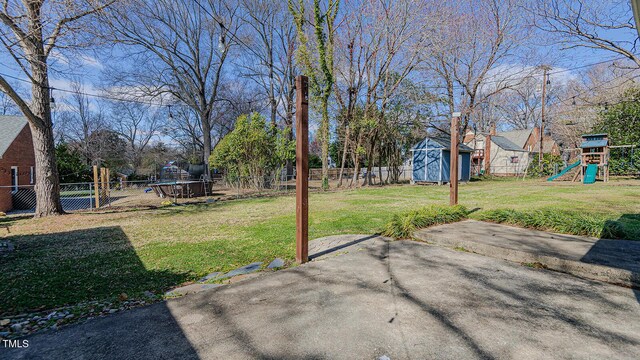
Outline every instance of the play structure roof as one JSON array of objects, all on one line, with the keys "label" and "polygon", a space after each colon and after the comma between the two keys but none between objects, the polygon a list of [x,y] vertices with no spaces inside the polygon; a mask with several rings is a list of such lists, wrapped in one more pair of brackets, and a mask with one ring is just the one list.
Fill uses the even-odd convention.
[{"label": "play structure roof", "polygon": [[604,139],[599,139],[601,140],[591,140],[583,141],[581,145],[579,146],[582,148],[587,148],[604,147],[608,146],[608,140]]}]

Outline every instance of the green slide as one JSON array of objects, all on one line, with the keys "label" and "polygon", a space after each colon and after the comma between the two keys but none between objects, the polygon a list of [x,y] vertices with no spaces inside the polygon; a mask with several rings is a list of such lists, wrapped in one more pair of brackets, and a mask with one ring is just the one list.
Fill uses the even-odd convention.
[{"label": "green slide", "polygon": [[588,164],[585,175],[583,181],[584,184],[591,184],[595,183],[598,169],[598,165],[596,164]]},{"label": "green slide", "polygon": [[580,165],[580,160],[579,160],[572,164],[571,164],[562,170],[562,171],[555,175],[547,179],[547,181],[551,181],[555,180],[565,174],[569,171]]}]

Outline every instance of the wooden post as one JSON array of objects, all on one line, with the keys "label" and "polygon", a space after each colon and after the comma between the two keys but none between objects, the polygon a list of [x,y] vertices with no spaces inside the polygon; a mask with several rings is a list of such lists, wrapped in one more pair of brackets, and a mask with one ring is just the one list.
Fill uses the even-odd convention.
[{"label": "wooden post", "polygon": [[98,173],[98,166],[94,165],[93,167],[94,183],[95,203],[95,207],[97,210],[100,206],[100,191]]},{"label": "wooden post", "polygon": [[543,147],[544,141],[545,119],[546,90],[546,86],[548,81],[548,72],[551,68],[546,65],[542,66],[543,72],[542,96],[541,103],[541,118],[539,138],[539,167],[541,174],[544,169],[543,163],[544,155]]},{"label": "wooden post", "polygon": [[105,175],[106,169],[101,167],[100,170],[100,187],[101,189],[100,194],[101,202],[105,203],[106,197],[106,192]]},{"label": "wooden post", "polygon": [[110,169],[108,168],[106,168],[105,173],[105,193],[107,201],[108,201],[108,205],[111,206],[110,189]]},{"label": "wooden post", "polygon": [[459,122],[460,112],[452,113],[451,126],[450,132],[451,134],[450,144],[451,142],[450,151],[450,177],[449,181],[450,187],[450,205],[458,205],[458,166],[459,144]]},{"label": "wooden post", "polygon": [[308,78],[305,76],[297,76],[295,80],[296,92],[296,261],[301,264],[308,261],[308,177],[309,173],[308,162]]}]

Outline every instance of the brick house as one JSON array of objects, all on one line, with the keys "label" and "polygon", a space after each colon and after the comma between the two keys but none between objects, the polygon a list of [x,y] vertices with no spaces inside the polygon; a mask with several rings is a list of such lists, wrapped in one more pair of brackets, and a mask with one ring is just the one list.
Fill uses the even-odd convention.
[{"label": "brick house", "polygon": [[26,118],[19,116],[0,116],[0,211],[5,212],[15,208],[14,199],[19,192],[27,192],[32,193],[35,182],[35,159],[31,131],[28,125]]}]

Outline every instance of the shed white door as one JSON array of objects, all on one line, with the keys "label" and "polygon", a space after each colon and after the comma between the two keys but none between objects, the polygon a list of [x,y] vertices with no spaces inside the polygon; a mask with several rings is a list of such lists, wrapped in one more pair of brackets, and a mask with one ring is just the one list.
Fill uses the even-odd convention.
[{"label": "shed white door", "polygon": [[462,155],[459,155],[458,158],[458,180],[461,180],[462,178]]}]

